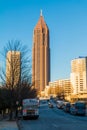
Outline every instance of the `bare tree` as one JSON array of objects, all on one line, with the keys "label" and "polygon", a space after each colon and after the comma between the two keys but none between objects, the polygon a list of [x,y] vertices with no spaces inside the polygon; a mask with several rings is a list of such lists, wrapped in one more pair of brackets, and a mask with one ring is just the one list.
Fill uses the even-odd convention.
[{"label": "bare tree", "polygon": [[1,72],[0,76],[2,80],[2,86],[3,86],[9,90],[10,94],[10,102],[9,106],[11,115],[10,118],[12,117],[12,112],[13,110],[16,106],[16,102],[20,103],[21,104],[23,98],[26,98],[33,97],[33,98],[37,96],[37,94],[36,90],[32,88],[31,77],[31,56],[29,56],[29,52],[28,48],[19,41],[17,40],[13,41],[8,41],[7,45],[5,46],[3,51],[2,54],[4,61],[7,61],[3,63],[5,63],[5,67],[2,70],[2,74]]},{"label": "bare tree", "polygon": [[58,86],[57,97],[59,99],[65,99],[65,97],[64,88],[60,86]]}]

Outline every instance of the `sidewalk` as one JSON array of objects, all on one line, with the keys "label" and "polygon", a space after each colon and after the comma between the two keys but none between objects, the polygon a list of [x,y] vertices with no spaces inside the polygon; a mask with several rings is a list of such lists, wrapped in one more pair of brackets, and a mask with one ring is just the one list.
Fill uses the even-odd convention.
[{"label": "sidewalk", "polygon": [[0,130],[18,130],[18,127],[16,121],[0,121]]}]

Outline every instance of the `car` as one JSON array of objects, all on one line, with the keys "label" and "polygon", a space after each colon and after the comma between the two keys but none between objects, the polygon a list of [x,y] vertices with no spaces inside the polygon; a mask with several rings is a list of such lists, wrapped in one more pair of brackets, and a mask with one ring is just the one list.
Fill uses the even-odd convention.
[{"label": "car", "polygon": [[66,102],[63,107],[63,110],[66,112],[70,112],[70,110],[71,104],[68,102]]},{"label": "car", "polygon": [[53,108],[54,107],[52,103],[50,101],[48,104],[49,108]]},{"label": "car", "polygon": [[50,103],[52,102],[48,102],[48,105],[52,104]]},{"label": "car", "polygon": [[70,113],[74,115],[76,115],[75,103],[72,103],[70,109]]},{"label": "car", "polygon": [[70,112],[71,114],[78,115],[85,115],[86,113],[86,103],[85,102],[77,101],[79,102],[75,102],[75,103],[71,105]]},{"label": "car", "polygon": [[42,104],[46,104],[47,102],[47,100],[41,100],[40,103]]},{"label": "car", "polygon": [[62,109],[63,108],[64,102],[62,100],[58,100],[56,104],[56,106],[58,109]]},{"label": "car", "polygon": [[85,115],[86,113],[86,103],[84,102],[79,101],[75,103],[76,113],[78,115]]}]

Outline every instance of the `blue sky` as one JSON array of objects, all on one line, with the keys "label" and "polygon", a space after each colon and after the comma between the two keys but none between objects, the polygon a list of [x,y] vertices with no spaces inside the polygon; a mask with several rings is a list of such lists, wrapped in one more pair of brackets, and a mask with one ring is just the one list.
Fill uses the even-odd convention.
[{"label": "blue sky", "polygon": [[79,56],[87,56],[87,0],[0,0],[0,51],[2,51],[2,49],[8,41],[9,40],[15,39],[23,41],[22,42],[22,43],[27,45],[31,51],[31,56],[32,54],[33,34],[33,30],[38,21],[40,15],[40,11],[42,8],[44,18],[49,28],[50,32],[50,39],[51,59],[51,81],[54,81],[59,79],[68,78],[70,77],[71,67],[71,60]]}]

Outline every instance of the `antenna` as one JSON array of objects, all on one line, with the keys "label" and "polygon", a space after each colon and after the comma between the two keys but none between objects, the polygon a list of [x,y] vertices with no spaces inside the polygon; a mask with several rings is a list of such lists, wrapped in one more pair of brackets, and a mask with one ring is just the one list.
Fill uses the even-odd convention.
[{"label": "antenna", "polygon": [[40,11],[40,16],[42,16],[42,8]]}]

